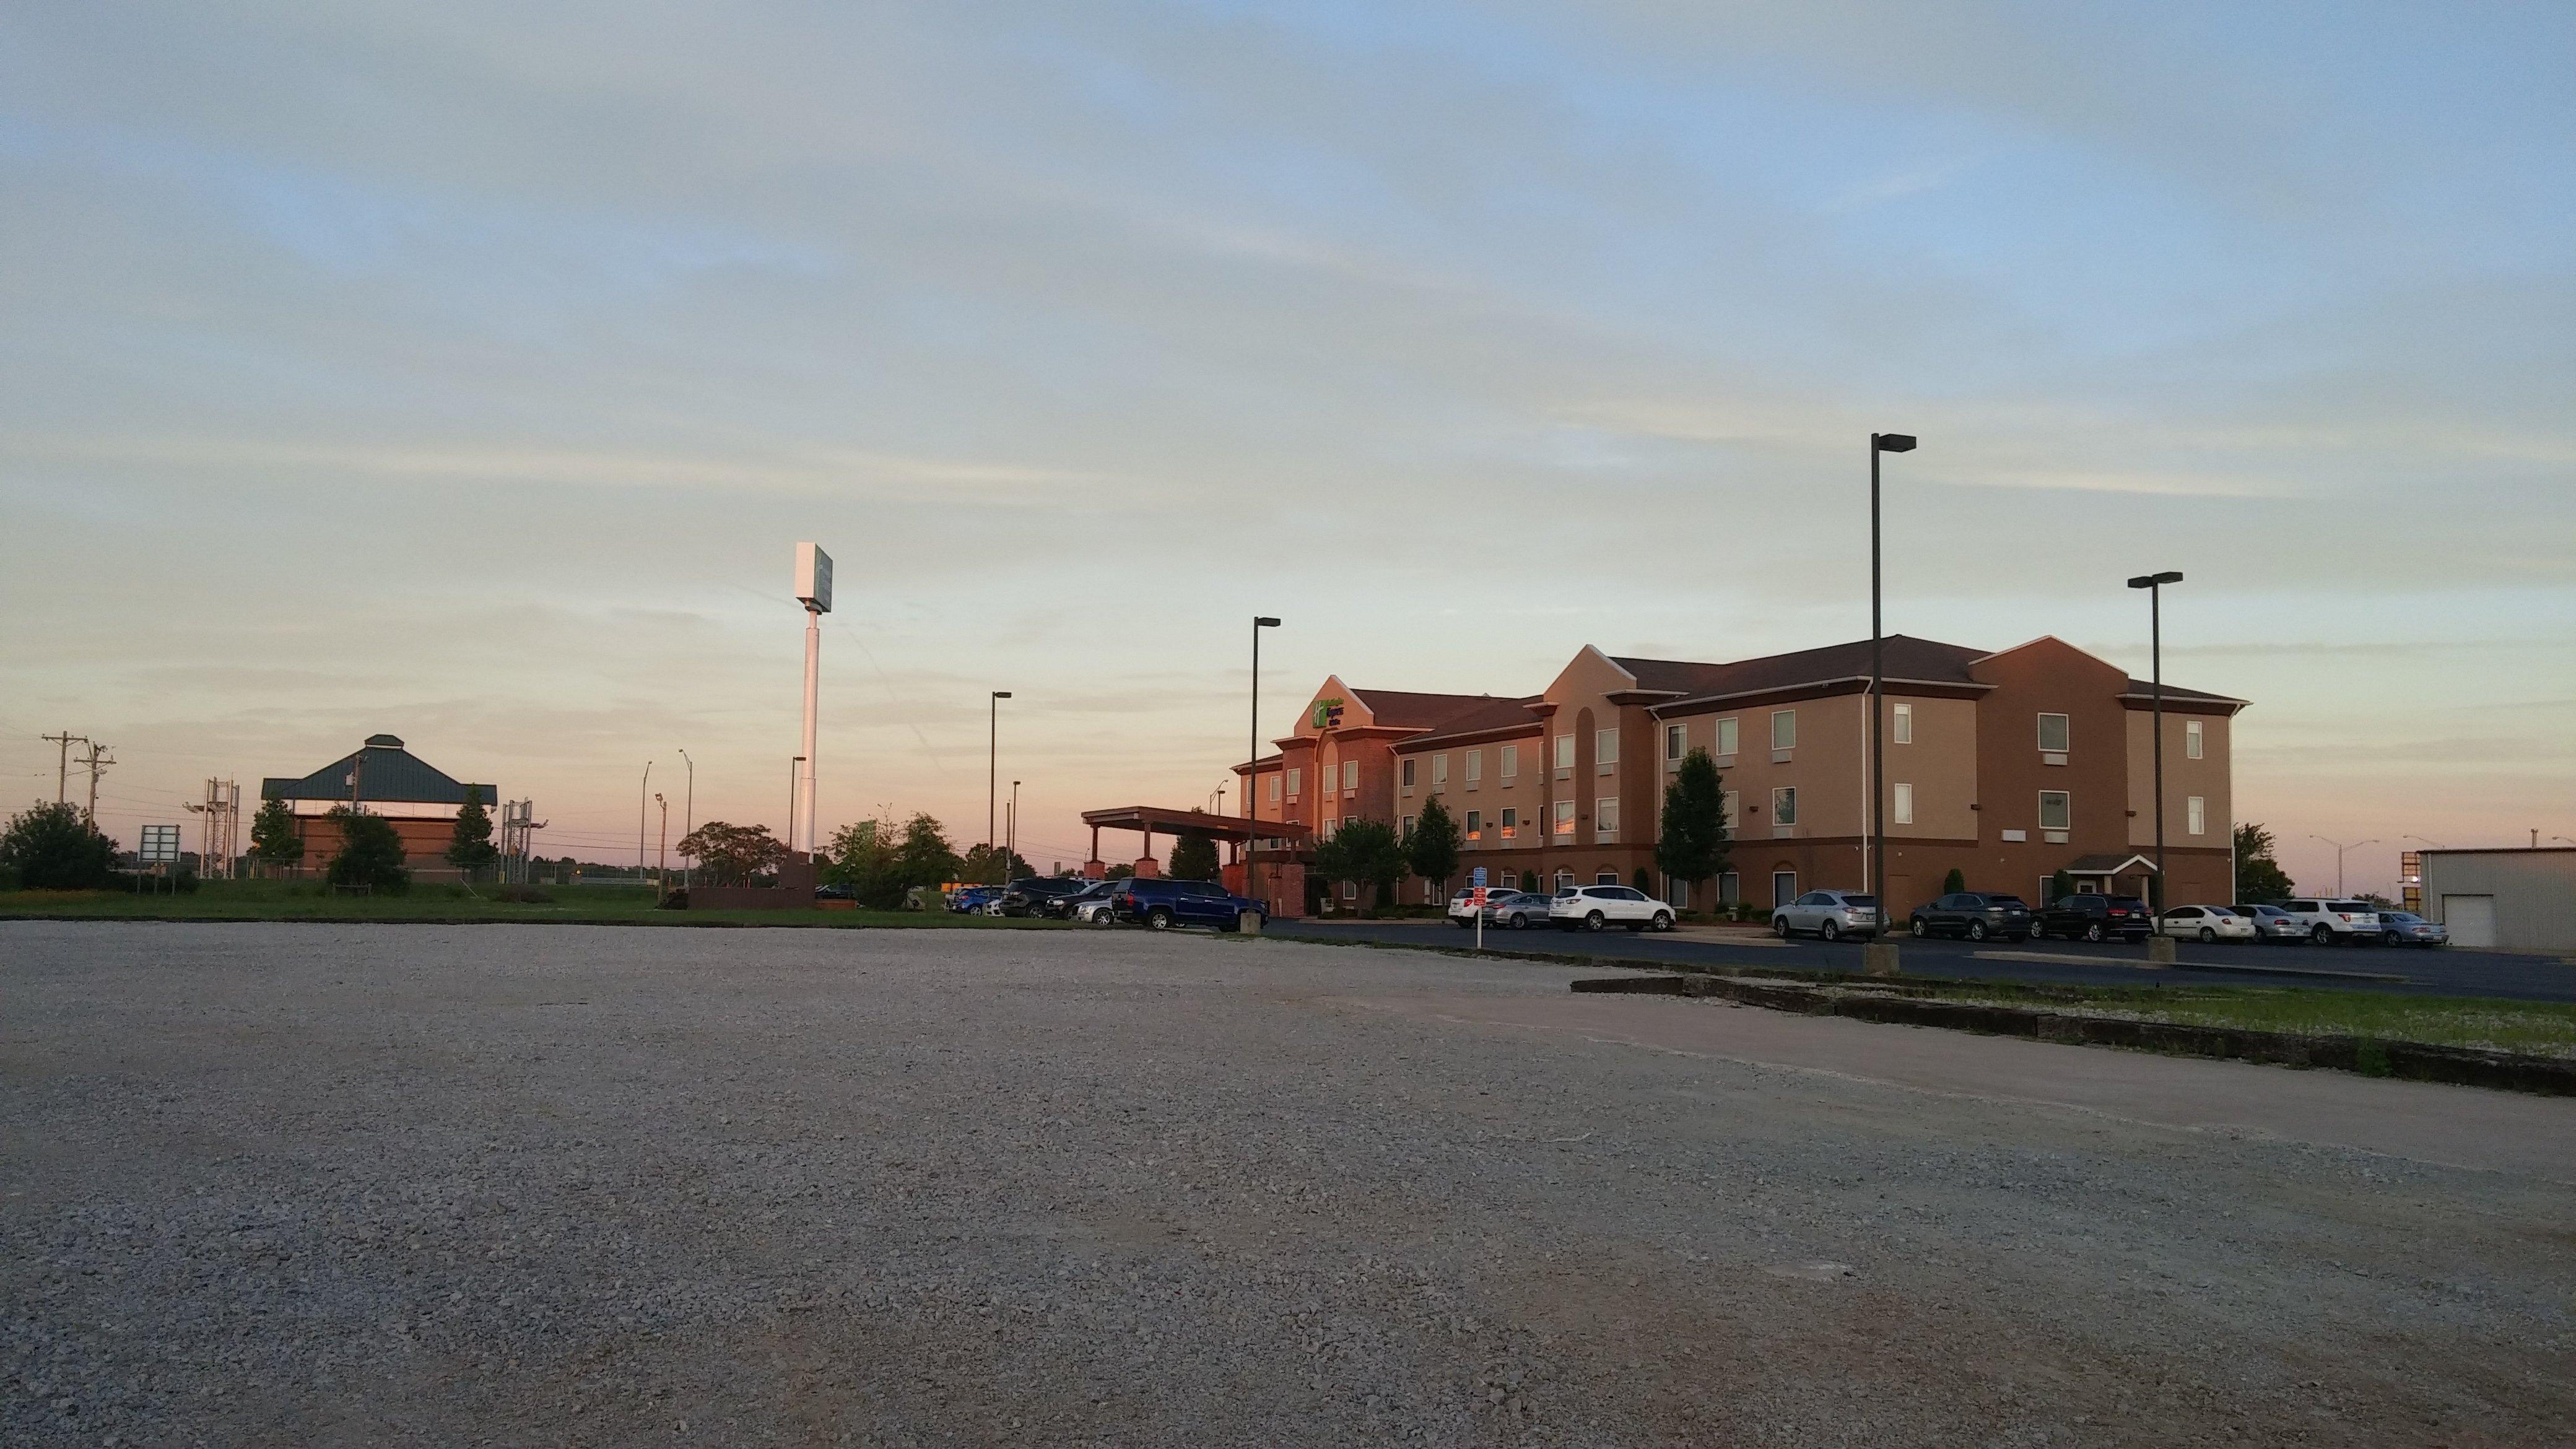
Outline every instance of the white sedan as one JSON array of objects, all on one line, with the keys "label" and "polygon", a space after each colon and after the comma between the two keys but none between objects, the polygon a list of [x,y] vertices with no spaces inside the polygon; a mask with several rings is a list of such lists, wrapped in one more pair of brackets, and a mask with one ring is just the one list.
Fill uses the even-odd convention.
[{"label": "white sedan", "polygon": [[2255,940],[2257,936],[2256,924],[2251,918],[2224,906],[2185,905],[2168,909],[2157,921],[2157,932],[2162,935],[2206,942]]},{"label": "white sedan", "polygon": [[1614,885],[1571,887],[1549,900],[1548,920],[1560,930],[1602,931],[1614,923],[1633,931],[1651,930],[1672,931],[1675,919],[1672,907],[1630,887]]}]

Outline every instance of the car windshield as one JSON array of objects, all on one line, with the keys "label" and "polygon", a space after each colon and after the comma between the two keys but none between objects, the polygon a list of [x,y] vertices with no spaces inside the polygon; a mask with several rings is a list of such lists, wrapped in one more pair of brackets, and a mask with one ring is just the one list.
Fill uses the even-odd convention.
[{"label": "car windshield", "polygon": [[1876,906],[1877,900],[1874,895],[1849,894],[1842,897],[1844,903],[1852,907],[1871,908]]}]

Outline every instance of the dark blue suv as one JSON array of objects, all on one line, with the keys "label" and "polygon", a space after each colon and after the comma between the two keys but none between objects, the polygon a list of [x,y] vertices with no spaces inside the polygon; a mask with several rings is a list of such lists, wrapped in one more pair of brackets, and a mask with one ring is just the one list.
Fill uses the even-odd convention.
[{"label": "dark blue suv", "polygon": [[1204,926],[1227,932],[1238,929],[1240,912],[1251,911],[1266,925],[1266,912],[1258,902],[1228,893],[1221,885],[1205,881],[1154,878],[1124,880],[1111,888],[1109,911],[1119,921],[1138,922],[1157,930],[1186,926]]}]

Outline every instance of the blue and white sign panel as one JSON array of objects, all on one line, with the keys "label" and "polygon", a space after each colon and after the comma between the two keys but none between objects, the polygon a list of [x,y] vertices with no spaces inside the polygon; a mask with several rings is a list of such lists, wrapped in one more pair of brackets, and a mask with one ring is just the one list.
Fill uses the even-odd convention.
[{"label": "blue and white sign panel", "polygon": [[1481,889],[1488,886],[1488,872],[1486,867],[1474,867],[1471,873],[1471,883],[1473,887]]},{"label": "blue and white sign panel", "polygon": [[181,858],[181,827],[176,824],[155,825],[149,824],[140,827],[138,858],[145,863],[176,863]]}]

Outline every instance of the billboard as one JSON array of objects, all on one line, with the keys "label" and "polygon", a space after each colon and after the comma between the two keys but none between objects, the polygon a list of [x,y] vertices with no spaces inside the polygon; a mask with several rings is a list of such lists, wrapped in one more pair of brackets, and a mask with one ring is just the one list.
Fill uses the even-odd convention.
[{"label": "billboard", "polygon": [[798,601],[817,613],[829,613],[832,606],[833,565],[831,558],[812,542],[801,542],[795,545],[794,592]]},{"label": "billboard", "polygon": [[140,827],[138,858],[145,863],[176,863],[181,857],[181,827],[176,824],[147,824]]}]

